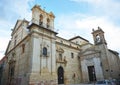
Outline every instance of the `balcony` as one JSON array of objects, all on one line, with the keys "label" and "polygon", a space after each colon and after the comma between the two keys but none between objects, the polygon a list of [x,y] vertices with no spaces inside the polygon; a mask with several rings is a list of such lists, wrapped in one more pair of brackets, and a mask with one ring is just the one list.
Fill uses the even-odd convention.
[{"label": "balcony", "polygon": [[58,63],[65,64],[66,66],[67,62],[66,57],[62,58],[57,58],[56,63]]}]

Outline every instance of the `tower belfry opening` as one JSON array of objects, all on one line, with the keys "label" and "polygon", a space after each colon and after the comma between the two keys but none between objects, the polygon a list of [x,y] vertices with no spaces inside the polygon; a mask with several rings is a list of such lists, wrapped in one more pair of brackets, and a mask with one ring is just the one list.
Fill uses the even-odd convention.
[{"label": "tower belfry opening", "polygon": [[94,44],[98,45],[101,44],[107,44],[104,36],[104,32],[99,26],[97,30],[95,30],[93,29],[92,35],[93,33]]}]

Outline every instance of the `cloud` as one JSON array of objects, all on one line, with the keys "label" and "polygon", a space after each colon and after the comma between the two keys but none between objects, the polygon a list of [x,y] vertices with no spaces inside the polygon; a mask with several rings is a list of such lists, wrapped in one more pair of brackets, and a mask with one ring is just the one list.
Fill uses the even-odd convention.
[{"label": "cloud", "polygon": [[8,44],[8,42],[10,39],[11,28],[12,30],[14,26],[16,21],[18,20],[16,19],[22,19],[24,18],[30,21],[31,19],[31,10],[30,5],[34,5],[32,3],[35,1],[33,0],[1,0],[0,3],[1,12],[0,13],[0,34],[1,32],[0,37],[0,43],[4,41],[4,43],[0,44],[0,57],[1,59],[4,55],[4,53]]},{"label": "cloud", "polygon": [[83,17],[83,14],[77,13],[78,14],[74,13],[76,14],[65,14],[61,16],[58,17],[56,23],[56,27],[59,28],[60,32],[59,30],[59,36],[63,37],[64,38],[68,39],[72,37],[74,37],[75,34],[79,35],[86,39],[88,39],[92,44],[93,42],[92,34],[91,33],[93,28],[96,29],[97,29],[98,26],[100,26],[103,30],[105,32],[105,36],[106,40],[108,43],[108,48],[119,51],[120,53],[120,44],[119,46],[120,40],[118,38],[120,35],[120,26],[117,26],[113,23],[115,22],[109,21],[111,20],[107,17],[102,16],[100,17],[94,16],[84,15]]},{"label": "cloud", "polygon": [[[93,39],[92,38],[91,32],[92,28],[97,28],[97,26],[100,26],[105,32],[105,36],[109,46],[112,49],[119,50],[120,46],[118,46],[120,42],[116,37],[120,36],[120,26],[117,26],[111,21],[113,17],[114,18],[118,20],[120,19],[120,11],[118,11],[120,7],[120,2],[115,1],[111,0],[70,0],[78,3],[83,2],[88,4],[94,7],[92,15],[92,16],[88,13],[89,14],[76,13],[68,14],[64,14],[56,17],[55,24],[55,26],[58,30],[59,28],[59,36],[63,37],[68,39],[76,35],[81,35],[85,38],[92,42]],[[3,57],[4,52],[8,44],[8,42],[10,38],[10,33],[11,28],[13,28],[17,19],[21,19],[25,18],[30,21],[31,19],[31,10],[30,10],[32,5],[33,5],[35,0],[1,0],[0,5],[1,10],[0,17],[0,33],[3,33],[1,34],[0,35],[0,42],[4,41],[4,43],[0,44],[0,57]],[[95,16],[95,14],[100,14],[100,16]],[[112,39],[114,40],[111,40]]]},{"label": "cloud", "polygon": [[84,2],[97,4],[102,3],[107,1],[111,1],[109,0],[102,0],[104,1],[100,0],[69,0],[71,1],[78,2],[79,3]]},{"label": "cloud", "polygon": [[[5,34],[8,33],[8,31],[10,31],[12,28],[14,26],[13,23],[4,19],[0,19],[0,31],[2,34],[0,34],[0,35],[3,35],[5,33]],[[7,32],[5,33],[5,32]]]},{"label": "cloud", "polygon": [[0,37],[0,60],[3,56],[4,58],[4,54],[6,50],[8,43],[10,39],[10,37]]},{"label": "cloud", "polygon": [[[118,38],[120,35],[120,25],[118,23],[120,20],[120,11],[118,11],[120,7],[120,1],[118,0],[71,0],[69,1],[75,2],[79,4],[83,3],[88,5],[90,5],[88,6],[92,8],[89,11],[91,12],[85,15],[88,16],[83,18],[85,19],[80,19],[79,17],[79,20],[74,19],[73,21],[76,22],[75,27],[84,29],[88,30],[90,30],[86,28],[94,28],[92,27],[96,28],[98,26],[100,26],[105,32],[106,41],[108,42],[108,47],[114,50],[114,49],[119,51],[119,54],[120,52],[119,48],[120,48],[119,42],[120,44],[120,40],[118,40]],[[89,37],[88,39],[90,39]]]},{"label": "cloud", "polygon": [[28,20],[29,21],[30,21],[32,16],[31,11],[32,10],[30,10],[33,5],[34,5],[35,1],[36,0],[1,0],[0,8],[2,9],[0,15],[0,19],[7,21],[12,22],[13,25],[17,20],[18,19],[23,19],[24,18]]},{"label": "cloud", "polygon": [[11,22],[4,20],[1,19],[0,22],[0,26],[1,24],[0,29],[0,59],[3,57],[6,49],[11,36],[10,37],[11,29],[13,26],[13,24]]},{"label": "cloud", "polygon": [[75,2],[81,4],[81,3],[85,3],[91,6],[92,10],[90,10],[94,13],[92,14],[104,15],[108,16],[114,19],[120,19],[119,16],[120,18],[120,11],[118,11],[120,7],[120,1],[116,0],[71,0],[69,1]]}]

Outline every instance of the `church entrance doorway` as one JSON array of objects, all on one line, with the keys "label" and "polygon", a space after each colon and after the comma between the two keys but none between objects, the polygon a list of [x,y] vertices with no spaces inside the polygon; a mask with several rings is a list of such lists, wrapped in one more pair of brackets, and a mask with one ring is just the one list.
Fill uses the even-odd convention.
[{"label": "church entrance doorway", "polygon": [[63,67],[60,66],[58,69],[57,73],[58,75],[58,84],[64,84],[64,71]]},{"label": "church entrance doorway", "polygon": [[95,69],[94,66],[88,66],[88,69],[89,81],[93,82],[91,81],[96,81]]}]

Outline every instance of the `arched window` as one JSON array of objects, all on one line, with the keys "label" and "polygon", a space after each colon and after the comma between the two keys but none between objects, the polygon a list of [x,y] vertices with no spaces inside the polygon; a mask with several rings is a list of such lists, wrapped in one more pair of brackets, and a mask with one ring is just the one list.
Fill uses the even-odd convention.
[{"label": "arched window", "polygon": [[42,25],[43,23],[43,16],[44,15],[40,14],[39,23],[39,25]]},{"label": "arched window", "polygon": [[26,52],[25,51],[25,44],[22,44],[22,53]]},{"label": "arched window", "polygon": [[47,29],[50,25],[50,20],[51,19],[47,18]]},{"label": "arched window", "polygon": [[47,56],[47,48],[45,46],[43,49],[43,55]]},{"label": "arched window", "polygon": [[100,37],[97,33],[96,37],[96,41],[97,43],[101,41],[100,38]]}]

